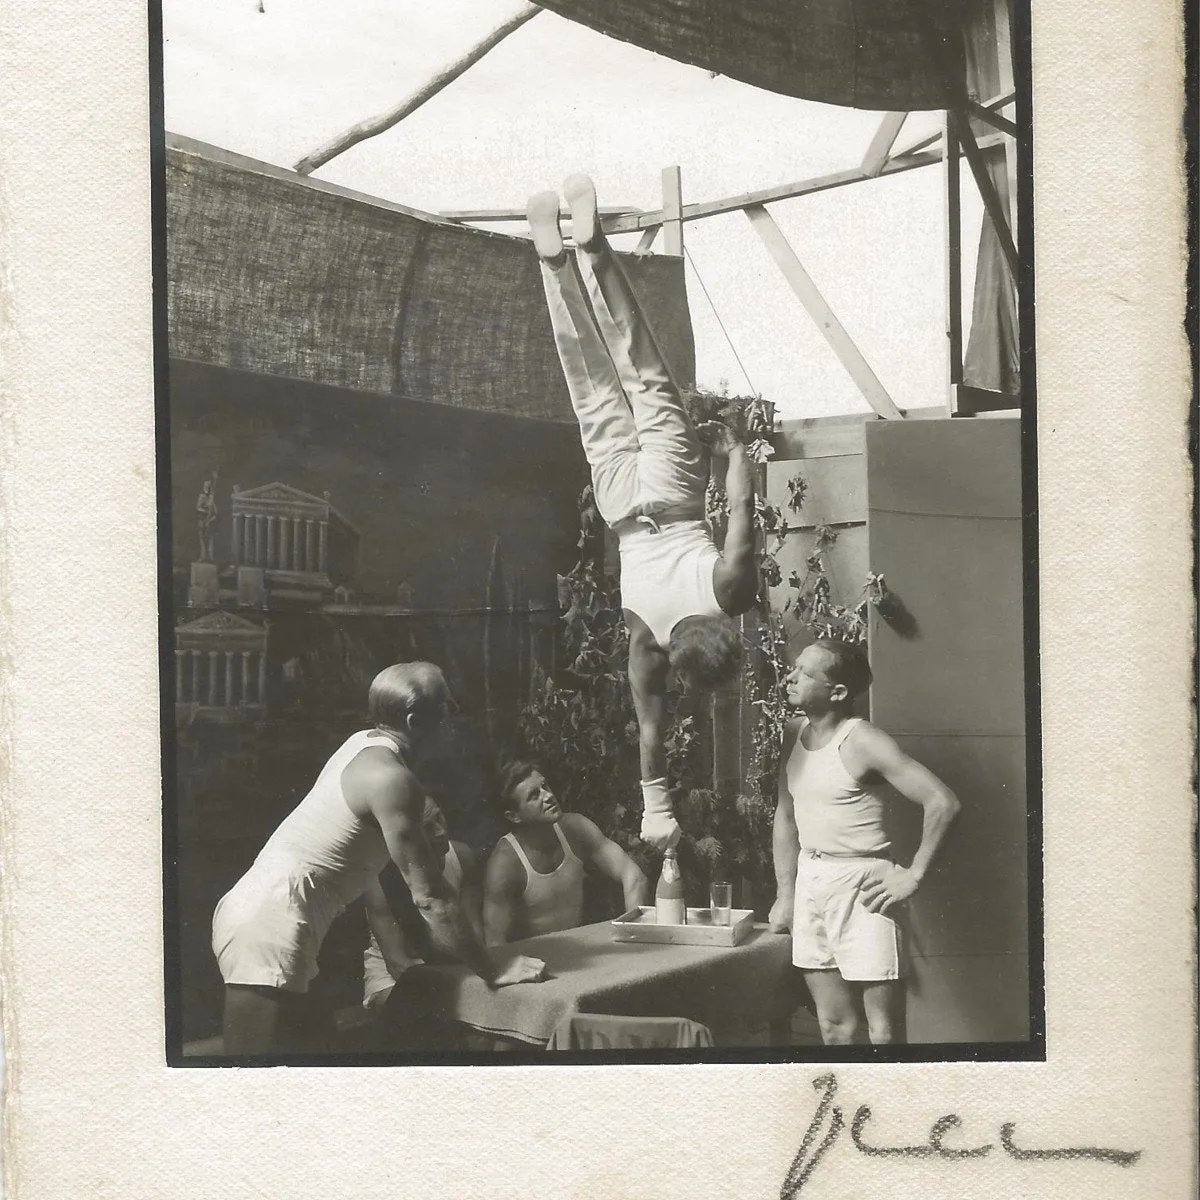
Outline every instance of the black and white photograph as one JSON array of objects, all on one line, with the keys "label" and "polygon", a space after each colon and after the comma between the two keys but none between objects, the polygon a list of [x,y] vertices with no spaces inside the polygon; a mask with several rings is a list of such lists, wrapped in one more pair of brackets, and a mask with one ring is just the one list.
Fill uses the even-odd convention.
[{"label": "black and white photograph", "polygon": [[113,0],[101,9],[12,0],[0,10],[0,1191],[6,1200],[521,1196],[687,1198],[1187,1197],[1196,1194],[1195,282],[1195,19],[1169,0],[1099,10],[1072,0],[642,0],[348,0]]},{"label": "black and white photograph", "polygon": [[163,666],[167,1049],[173,1063],[547,1061],[546,1052],[791,1060],[834,1055],[1041,1056],[1035,843],[1038,797],[1035,478],[1028,107],[1021,22],[1009,2],[793,5],[373,0],[335,11],[303,0],[163,2],[163,302],[159,307]]}]

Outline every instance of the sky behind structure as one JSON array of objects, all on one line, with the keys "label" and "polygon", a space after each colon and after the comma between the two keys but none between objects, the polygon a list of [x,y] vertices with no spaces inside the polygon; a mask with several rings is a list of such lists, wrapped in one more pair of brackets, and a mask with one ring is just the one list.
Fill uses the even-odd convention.
[{"label": "sky behind structure", "polygon": [[[680,165],[685,203],[717,198],[856,166],[861,161],[881,115],[781,97],[650,53],[545,12],[523,26],[430,102],[389,132],[356,146],[315,173],[320,178],[424,210],[519,207],[529,194],[582,169],[595,177],[602,203],[660,207],[662,167]],[[286,167],[349,125],[392,107],[517,9],[514,0],[268,0],[218,0],[163,0],[166,129]],[[808,271],[901,409],[941,403],[946,395],[942,170],[935,166],[769,206]],[[700,385],[761,393],[788,419],[868,410],[867,404],[793,293],[742,212],[686,223],[689,291]],[[968,176],[963,185],[964,290],[968,313],[981,208]],[[939,114],[913,114],[900,140],[935,129]]]}]

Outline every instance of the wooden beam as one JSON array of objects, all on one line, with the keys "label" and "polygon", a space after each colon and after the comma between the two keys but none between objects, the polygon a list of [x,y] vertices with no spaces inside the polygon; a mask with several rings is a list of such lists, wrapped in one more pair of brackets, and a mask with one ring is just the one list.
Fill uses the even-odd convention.
[{"label": "wooden beam", "polygon": [[1017,253],[1004,207],[992,181],[969,120],[961,114],[956,114],[955,128],[987,213],[993,224],[1012,277],[1015,284],[1019,276]]},{"label": "wooden beam", "polygon": [[450,84],[513,32],[543,10],[537,4],[525,3],[516,13],[489,33],[457,61],[445,68],[396,107],[355,125],[307,154],[296,163],[295,170],[302,175],[309,174],[353,146],[393,127]]},{"label": "wooden beam", "polygon": [[[1012,35],[1009,16],[1009,0],[994,0],[993,8],[995,17],[998,77],[999,86],[1010,91],[1014,86]],[[1005,141],[1005,148],[1008,191],[1008,210],[1010,217],[1010,226],[1015,242],[1019,246],[1019,227],[1017,203],[1018,197],[1018,148],[1015,141]],[[1019,119],[1023,115],[1018,108],[1017,115]]]},{"label": "wooden beam", "polygon": [[889,158],[893,146],[909,114],[905,112],[892,112],[885,115],[872,139],[861,165],[864,176],[873,178],[878,176]]},{"label": "wooden beam", "polygon": [[995,412],[1004,412],[1021,409],[1021,398],[1000,392],[966,385],[960,383],[954,389],[955,396],[954,415],[963,417]]},{"label": "wooden beam", "polygon": [[1019,130],[1016,123],[996,113],[989,110],[977,102],[968,100],[966,107],[968,113],[988,125],[1014,138],[1019,137]]},{"label": "wooden beam", "polygon": [[744,211],[797,296],[816,323],[821,332],[875,412],[886,419],[899,419],[903,416],[870,366],[817,288],[774,219],[762,205],[749,205]]},{"label": "wooden beam", "polygon": [[954,113],[948,111],[944,116],[944,144],[949,148],[945,170],[945,212],[947,245],[946,264],[946,318],[948,365],[948,380],[953,398],[953,387],[962,382],[963,371],[962,318],[962,291],[961,196],[958,144]]},{"label": "wooden beam", "polygon": [[681,171],[679,165],[663,168],[662,175],[663,207],[662,212],[662,224],[665,254],[679,257],[683,256],[682,194]]},{"label": "wooden beam", "polygon": [[[511,208],[507,209],[476,209],[443,211],[438,214],[443,219],[459,223],[470,222],[485,223],[522,222],[527,220],[527,212],[523,209]],[[598,209],[601,217],[633,214],[642,211],[636,206],[603,206]],[[569,211],[565,208],[560,210],[560,217],[569,218]]]},{"label": "wooden beam", "polygon": [[[895,158],[916,153],[942,140],[942,130],[905,144],[891,155]],[[995,97],[983,103],[980,107],[990,114],[1014,102],[1015,98],[1015,91],[1010,86]]]},{"label": "wooden beam", "polygon": [[[861,166],[804,180],[749,192],[718,200],[684,204],[680,219],[685,222],[742,210],[749,206],[766,204],[868,181],[871,177],[864,175]],[[943,153],[940,148],[934,151],[891,157],[880,172],[879,178],[942,163]],[[604,225],[607,233],[621,233],[638,231],[663,222],[665,218],[662,210],[647,210],[639,213],[614,217]],[[995,134],[978,141],[980,149],[986,151],[1003,144],[1003,135]],[[941,139],[938,133],[933,140]]]},{"label": "wooden beam", "polygon": [[640,256],[648,254],[662,226],[653,226],[644,231],[634,250],[634,254]]}]

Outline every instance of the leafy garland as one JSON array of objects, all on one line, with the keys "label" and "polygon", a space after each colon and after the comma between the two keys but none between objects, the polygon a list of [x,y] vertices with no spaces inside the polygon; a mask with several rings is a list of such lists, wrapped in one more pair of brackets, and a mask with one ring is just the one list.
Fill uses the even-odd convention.
[{"label": "leafy garland", "polygon": [[[679,850],[686,880],[695,893],[688,901],[701,903],[706,877],[745,877],[755,884],[755,908],[768,906],[772,897],[771,828],[775,804],[774,783],[788,712],[784,682],[788,672],[786,616],[790,614],[812,637],[837,637],[855,643],[866,642],[868,608],[888,602],[883,576],[870,574],[853,606],[835,603],[825,556],[838,538],[830,526],[818,526],[804,573],[789,573],[791,593],[780,612],[771,608],[770,591],[784,582],[777,555],[794,527],[780,509],[756,495],[754,519],[759,577],[758,632],[743,666],[743,691],[756,711],[746,792],[730,803],[713,792],[700,759],[696,725],[677,690],[668,695],[668,735],[665,748],[676,813],[685,832]],[[558,679],[538,677],[535,700],[520,713],[518,728],[524,751],[538,760],[555,785],[565,806],[588,815],[653,877],[658,868],[657,858],[640,839],[638,728],[628,681],[628,635],[622,618],[618,579],[602,571],[603,530],[590,485],[580,496],[580,560],[566,576],[559,576],[559,600],[564,612],[562,640],[569,664]],[[683,397],[693,423],[719,418],[735,431],[753,463],[765,464],[773,454],[774,407],[760,397],[693,391]],[[710,480],[705,503],[706,519],[715,535],[723,529],[729,510],[724,492]],[[799,473],[788,480],[788,511],[799,514],[810,487]]]}]

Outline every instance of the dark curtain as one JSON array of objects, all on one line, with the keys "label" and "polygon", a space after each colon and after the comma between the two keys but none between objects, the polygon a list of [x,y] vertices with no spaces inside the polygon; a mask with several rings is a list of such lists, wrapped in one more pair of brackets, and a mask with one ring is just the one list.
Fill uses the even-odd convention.
[{"label": "dark curtain", "polygon": [[544,0],[543,7],[615,38],[767,90],[812,101],[873,110],[916,110],[946,108],[947,77],[961,80],[961,0]]}]

